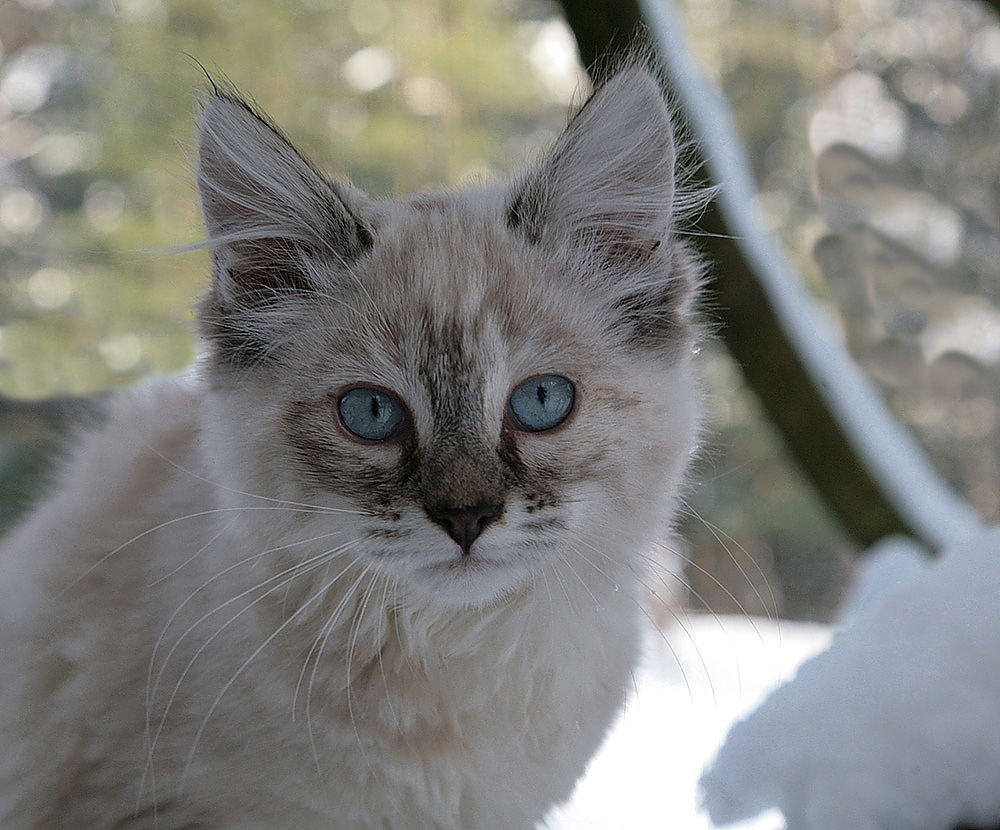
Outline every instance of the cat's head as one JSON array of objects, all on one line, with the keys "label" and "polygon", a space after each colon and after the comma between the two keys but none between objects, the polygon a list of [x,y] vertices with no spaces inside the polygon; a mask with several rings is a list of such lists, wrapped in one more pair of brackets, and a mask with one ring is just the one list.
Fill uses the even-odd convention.
[{"label": "cat's head", "polygon": [[288,519],[308,527],[298,535],[387,576],[400,588],[456,605],[483,603],[570,569],[587,580],[613,580],[665,527],[698,420],[689,359],[697,332],[690,311],[699,273],[692,255],[676,237],[675,146],[661,89],[645,71],[632,67],[613,77],[586,103],[541,163],[511,184],[379,202],[320,174],[271,124],[234,96],[214,94],[201,119],[199,187],[214,263],[214,282],[201,310],[213,411],[209,432],[231,491],[331,510],[288,510]]}]

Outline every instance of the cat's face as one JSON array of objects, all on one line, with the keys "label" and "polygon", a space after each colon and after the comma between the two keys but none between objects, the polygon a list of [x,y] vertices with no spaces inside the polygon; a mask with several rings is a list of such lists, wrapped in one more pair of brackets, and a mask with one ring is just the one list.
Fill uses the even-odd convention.
[{"label": "cat's face", "polygon": [[641,72],[616,78],[587,105],[542,165],[515,185],[378,203],[318,175],[276,132],[239,102],[221,96],[210,101],[203,121],[200,186],[216,263],[215,285],[203,309],[203,326],[212,346],[209,368],[220,419],[237,430],[222,440],[237,489],[301,505],[316,505],[345,512],[302,514],[310,534],[398,585],[450,605],[481,604],[541,580],[556,582],[583,569],[616,578],[623,560],[662,529],[697,422],[688,355],[694,334],[688,311],[696,271],[687,252],[672,239],[673,151],[670,129],[658,90]]}]

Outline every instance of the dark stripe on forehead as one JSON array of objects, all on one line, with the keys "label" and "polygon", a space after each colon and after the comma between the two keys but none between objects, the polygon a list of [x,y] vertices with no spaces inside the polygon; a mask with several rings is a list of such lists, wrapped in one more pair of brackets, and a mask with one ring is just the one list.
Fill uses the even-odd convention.
[{"label": "dark stripe on forehead", "polygon": [[422,313],[417,370],[429,398],[437,435],[462,435],[482,428],[482,411],[484,395],[484,366],[477,363],[476,356],[478,338],[457,320],[453,313],[440,314],[428,308]]}]

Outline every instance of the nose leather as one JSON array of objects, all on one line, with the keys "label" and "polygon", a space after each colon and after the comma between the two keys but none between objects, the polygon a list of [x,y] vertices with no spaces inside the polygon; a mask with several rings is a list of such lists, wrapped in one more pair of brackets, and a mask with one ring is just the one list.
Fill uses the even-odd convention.
[{"label": "nose leather", "polygon": [[473,543],[481,534],[487,525],[498,518],[503,510],[503,505],[497,502],[486,501],[470,506],[436,505],[425,509],[431,519],[445,529],[448,534],[461,548],[464,555],[469,555]]}]

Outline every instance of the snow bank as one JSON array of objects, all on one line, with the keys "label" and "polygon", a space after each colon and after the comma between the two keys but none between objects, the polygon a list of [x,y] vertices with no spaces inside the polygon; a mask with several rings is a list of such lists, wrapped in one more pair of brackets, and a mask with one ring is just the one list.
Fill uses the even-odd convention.
[{"label": "snow bank", "polygon": [[[764,695],[793,674],[798,664],[829,644],[830,630],[824,626],[732,617],[694,614],[683,618],[664,632],[650,631],[647,637],[645,657],[635,677],[635,687],[626,708],[568,804],[553,813],[543,827],[556,830],[707,830],[713,826],[698,804],[697,781],[701,769],[715,751],[733,720],[758,703]],[[780,815],[768,814],[741,825],[741,830],[773,830],[783,825]]]},{"label": "snow bank", "polygon": [[1000,824],[1000,528],[977,535],[918,572],[911,572],[893,593],[849,623],[827,651],[805,663],[794,678],[730,731],[725,743],[701,781],[708,811],[715,823],[730,823],[776,807],[786,816],[788,830],[945,830],[962,822],[981,825]]}]

